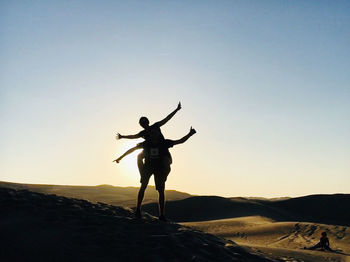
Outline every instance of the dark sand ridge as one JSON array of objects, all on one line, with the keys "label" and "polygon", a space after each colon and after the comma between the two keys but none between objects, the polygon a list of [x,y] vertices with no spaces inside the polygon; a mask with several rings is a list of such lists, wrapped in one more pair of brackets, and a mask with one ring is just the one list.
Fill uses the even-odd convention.
[{"label": "dark sand ridge", "polygon": [[[226,198],[214,196],[196,196],[194,197],[189,194],[173,190],[166,190],[167,204],[166,210],[168,216],[174,221],[182,222],[201,221],[251,216],[261,216],[269,218],[275,221],[296,221],[311,222],[327,224],[350,226],[350,194],[322,195],[314,195],[296,198],[276,199],[236,198]],[[19,189],[27,189],[31,191],[42,193],[52,194],[89,200],[91,202],[99,202],[128,207],[133,207],[135,204],[138,188],[134,187],[117,187],[108,185],[92,186],[73,186],[51,185],[26,184],[3,182],[0,181],[0,187]],[[157,202],[158,198],[157,193],[153,187],[149,187],[146,192],[144,210],[152,214],[157,214],[157,204],[152,204],[149,205],[145,203]],[[171,201],[173,200],[183,200],[181,201]]]},{"label": "dark sand ridge", "polygon": [[[101,202],[109,204],[127,207],[131,207],[136,205],[136,199],[139,188],[137,187],[120,187],[108,185],[90,186],[78,186],[56,185],[34,184],[27,184],[4,182],[0,181],[0,187],[16,189],[26,189],[35,192],[50,194],[54,194],[69,197],[83,199],[93,202]],[[143,203],[158,202],[158,194],[154,186],[148,186]],[[166,195],[168,200],[177,200],[184,199],[191,196],[190,194],[172,190],[166,190]]]},{"label": "dark sand ridge", "polygon": [[[242,198],[226,198],[214,196],[198,196],[176,201],[168,201],[166,205],[166,213],[169,218],[178,222],[187,222],[202,221],[253,216],[262,216],[279,222],[286,221],[296,221],[311,222],[336,225],[350,226],[350,194],[336,194],[332,195],[313,195],[302,197],[279,200],[262,200]],[[157,210],[156,204],[146,204],[142,209],[151,214],[156,214]]]},{"label": "dark sand ridge", "polygon": [[231,241],[227,241],[209,234],[200,232],[177,224],[160,222],[151,216],[141,220],[133,218],[133,213],[129,210],[119,207],[101,203],[93,204],[87,201],[32,192],[25,190],[16,190],[5,188],[0,188],[0,226],[1,238],[0,261],[121,261],[239,261],[243,262],[266,261],[270,260],[252,253],[246,249],[240,247]]}]

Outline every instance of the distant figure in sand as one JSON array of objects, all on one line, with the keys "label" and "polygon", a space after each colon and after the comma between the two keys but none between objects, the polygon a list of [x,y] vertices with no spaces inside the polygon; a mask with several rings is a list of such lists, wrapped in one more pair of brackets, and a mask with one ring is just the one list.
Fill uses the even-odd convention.
[{"label": "distant figure in sand", "polygon": [[326,232],[322,232],[321,235],[320,241],[315,245],[309,248],[308,249],[312,250],[320,248],[321,249],[332,251],[333,251],[330,247],[329,238],[328,240],[327,234]]},{"label": "distant figure in sand", "polygon": [[[134,135],[122,135],[119,133],[117,133],[116,138],[119,139],[131,139],[144,138],[146,142],[147,141],[148,141],[152,132],[157,132],[160,137],[160,138],[164,140],[164,137],[161,131],[160,127],[167,123],[181,108],[181,104],[179,101],[177,108],[166,117],[162,120],[150,125],[148,124],[150,123],[147,117],[142,116],[139,120],[139,124],[143,127],[143,130],[138,133]],[[144,161],[145,157],[144,155],[144,151],[142,151],[138,156],[137,161],[139,172],[142,177],[142,175],[144,167]],[[166,156],[163,157],[164,161],[168,161],[172,162],[171,154],[170,153]],[[168,159],[165,158],[168,157]]]},{"label": "distant figure in sand", "polygon": [[172,162],[169,159],[169,149],[175,145],[183,143],[187,141],[190,137],[196,133],[196,130],[191,127],[189,133],[180,139],[178,140],[174,140],[164,139],[162,135],[157,130],[149,131],[149,138],[145,141],[130,149],[125,152],[124,154],[114,161],[118,163],[127,155],[138,149],[143,149],[143,156],[145,159],[144,167],[141,173],[141,186],[138,195],[137,206],[135,214],[137,218],[141,218],[141,206],[145,191],[147,187],[150,178],[153,173],[156,189],[159,194],[159,219],[163,221],[167,221],[164,214],[165,200],[165,184],[167,177],[171,170],[170,166]]}]

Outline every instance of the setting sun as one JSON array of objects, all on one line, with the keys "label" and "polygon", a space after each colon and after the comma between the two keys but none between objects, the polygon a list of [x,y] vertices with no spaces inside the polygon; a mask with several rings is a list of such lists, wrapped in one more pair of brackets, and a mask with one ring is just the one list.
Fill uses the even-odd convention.
[{"label": "setting sun", "polygon": [[[136,151],[127,156],[121,161],[117,164],[117,168],[122,172],[127,174],[129,175],[131,180],[135,180],[135,176],[139,181],[139,173],[137,165],[137,155],[142,151],[140,150],[136,150]],[[126,143],[121,146],[119,151],[123,153],[125,152],[136,144],[134,140],[133,142]]]}]

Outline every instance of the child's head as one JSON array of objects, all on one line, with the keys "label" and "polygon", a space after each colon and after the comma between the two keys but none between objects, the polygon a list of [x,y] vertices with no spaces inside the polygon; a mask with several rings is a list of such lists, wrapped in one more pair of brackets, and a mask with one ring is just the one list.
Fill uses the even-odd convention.
[{"label": "child's head", "polygon": [[142,127],[146,129],[149,125],[149,121],[147,117],[142,116],[139,121],[139,123]]},{"label": "child's head", "polygon": [[326,232],[322,232],[321,234],[324,238],[325,236],[326,238],[327,234]]}]

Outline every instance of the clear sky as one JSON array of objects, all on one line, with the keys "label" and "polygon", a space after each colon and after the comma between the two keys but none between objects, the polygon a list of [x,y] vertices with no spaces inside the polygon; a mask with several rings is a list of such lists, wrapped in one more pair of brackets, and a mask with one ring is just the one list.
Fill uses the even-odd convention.
[{"label": "clear sky", "polygon": [[115,140],[115,133],[133,134],[141,130],[137,120],[144,114],[153,122],[162,119],[175,108],[179,100],[184,107],[162,130],[166,138],[177,139],[186,134],[192,124],[199,132],[187,142],[171,149],[174,162],[166,188],[197,194],[232,196],[297,196],[318,193],[350,193],[350,1],[344,1],[78,1],[3,1],[0,6],[0,180],[16,182],[83,185],[110,184],[120,186],[139,186],[139,178],[136,165],[136,153],[124,159],[118,166],[111,161],[141,140]]}]

